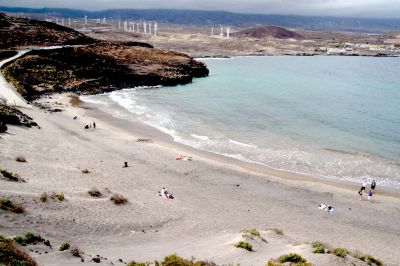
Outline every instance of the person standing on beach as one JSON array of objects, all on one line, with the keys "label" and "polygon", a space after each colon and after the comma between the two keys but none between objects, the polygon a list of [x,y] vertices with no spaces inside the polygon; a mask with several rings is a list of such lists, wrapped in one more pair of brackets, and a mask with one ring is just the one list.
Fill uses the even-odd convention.
[{"label": "person standing on beach", "polygon": [[376,182],[374,179],[371,184],[371,188],[373,194],[374,192],[375,194]]},{"label": "person standing on beach", "polygon": [[362,192],[364,191],[365,192],[366,191],[366,187],[367,185],[366,181],[363,181],[362,184],[362,186],[359,192],[359,193],[362,197]]},{"label": "person standing on beach", "polygon": [[372,195],[372,190],[370,189],[368,193],[368,201],[372,201],[372,197],[373,193]]},{"label": "person standing on beach", "polygon": [[96,126],[96,123],[94,121],[93,123],[93,127],[95,130]]}]

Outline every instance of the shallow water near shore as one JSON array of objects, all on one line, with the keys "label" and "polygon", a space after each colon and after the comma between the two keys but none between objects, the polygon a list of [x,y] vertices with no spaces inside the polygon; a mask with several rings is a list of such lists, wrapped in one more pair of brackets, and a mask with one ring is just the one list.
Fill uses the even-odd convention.
[{"label": "shallow water near shore", "polygon": [[197,79],[190,85],[170,87],[126,89],[105,94],[80,97],[83,101],[97,103],[102,110],[124,119],[139,120],[172,136],[174,141],[200,149],[278,169],[323,177],[355,181],[376,179],[379,185],[400,188],[400,75],[400,58],[342,57],[281,57],[240,57],[228,59],[202,59],[211,71],[208,78]]}]

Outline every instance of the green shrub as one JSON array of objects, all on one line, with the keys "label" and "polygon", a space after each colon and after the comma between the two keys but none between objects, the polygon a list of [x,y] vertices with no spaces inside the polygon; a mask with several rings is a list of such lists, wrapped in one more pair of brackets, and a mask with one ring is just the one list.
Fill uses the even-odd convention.
[{"label": "green shrub", "polygon": [[20,249],[10,240],[5,240],[1,242],[0,243],[0,265],[12,266],[16,265],[17,266],[37,266],[37,263],[25,252]]},{"label": "green shrub", "polygon": [[242,248],[246,250],[250,251],[254,250],[251,248],[253,248],[251,244],[247,242],[241,241],[237,242],[234,246],[237,248]]},{"label": "green shrub", "polygon": [[45,240],[39,235],[34,235],[33,233],[29,232],[28,231],[25,235],[25,239],[24,239],[27,244],[31,244],[39,242],[43,242]]},{"label": "green shrub", "polygon": [[64,201],[65,197],[63,192],[59,193],[61,194],[56,194],[57,199],[60,201]]},{"label": "green shrub", "polygon": [[68,250],[70,248],[70,244],[68,242],[64,241],[60,246],[59,250],[62,251]]},{"label": "green shrub", "polygon": [[2,242],[6,240],[6,238],[4,236],[0,235],[0,242]]},{"label": "green shrub", "polygon": [[335,249],[331,250],[331,254],[332,253],[337,256],[343,258],[345,258],[348,253],[348,251],[346,249],[342,248],[333,248]]},{"label": "green shrub", "polygon": [[21,237],[19,236],[17,236],[13,238],[14,242],[20,245],[25,246],[26,244],[25,240]]},{"label": "green shrub", "polygon": [[361,260],[366,262],[368,265],[372,265],[381,266],[383,265],[382,261],[380,261],[380,260],[373,257],[369,255],[366,255],[360,258]]},{"label": "green shrub", "polygon": [[177,254],[172,254],[170,255],[165,257],[164,259],[161,263],[162,266],[190,266],[190,261],[186,260],[181,257],[176,255]]},{"label": "green shrub", "polygon": [[306,261],[306,259],[305,259],[298,254],[296,253],[288,253],[290,254],[281,255],[279,258],[279,262],[283,263],[287,262],[296,263],[305,263]]},{"label": "green shrub", "polygon": [[39,200],[42,202],[46,202],[48,197],[47,193],[45,192],[44,192],[40,195]]},{"label": "green shrub", "polygon": [[260,234],[258,230],[256,229],[252,229],[248,232],[252,235],[258,237],[260,237]]},{"label": "green shrub", "polygon": [[311,247],[312,245],[313,250],[312,252],[317,254],[321,254],[325,253],[326,247],[323,243],[319,242],[312,242]]},{"label": "green shrub", "polygon": [[18,175],[18,174],[10,172],[5,169],[1,169],[0,167],[0,172],[4,178],[5,178],[9,181],[16,182],[25,182],[25,180]]}]

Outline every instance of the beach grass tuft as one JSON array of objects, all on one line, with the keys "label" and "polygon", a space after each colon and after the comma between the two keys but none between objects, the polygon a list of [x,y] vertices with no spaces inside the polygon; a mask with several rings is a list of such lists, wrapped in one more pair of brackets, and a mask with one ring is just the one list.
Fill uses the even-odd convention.
[{"label": "beach grass tuft", "polygon": [[62,251],[68,250],[70,248],[70,244],[66,241],[64,241],[60,246],[59,250]]},{"label": "beach grass tuft", "polygon": [[279,258],[279,262],[282,263],[290,262],[291,263],[304,263],[307,261],[302,256],[296,253],[288,253],[290,254],[281,255]]},{"label": "beach grass tuft", "polygon": [[48,198],[48,196],[46,192],[44,192],[40,195],[39,200],[42,202],[46,202]]},{"label": "beach grass tuft", "polygon": [[233,245],[237,248],[242,248],[249,251],[253,251],[253,248],[251,244],[247,242],[241,241],[240,241],[235,244]]},{"label": "beach grass tuft", "polygon": [[22,178],[18,175],[18,174],[10,172],[6,169],[4,169],[0,168],[0,173],[7,181],[16,182],[27,182]]},{"label": "beach grass tuft", "polygon": [[1,209],[14,212],[15,213],[23,213],[24,211],[24,209],[22,205],[17,203],[15,203],[8,199],[2,198],[0,198],[0,209]]},{"label": "beach grass tuft", "polygon": [[327,250],[327,249],[326,245],[321,242],[315,241],[317,242],[312,242],[311,245],[313,249],[313,251],[311,252],[318,254],[324,254]]},{"label": "beach grass tuft", "polygon": [[384,263],[380,260],[369,255],[365,255],[360,258],[360,260],[361,260],[365,262],[369,265],[382,266],[383,264]]},{"label": "beach grass tuft", "polygon": [[62,192],[58,194],[56,194],[56,198],[60,201],[64,201],[65,200],[65,196],[63,192]]},{"label": "beach grass tuft", "polygon": [[334,249],[330,250],[330,254],[331,253],[337,256],[338,257],[344,258],[346,257],[348,253],[347,249],[343,248],[332,248]]},{"label": "beach grass tuft", "polygon": [[118,193],[114,193],[110,198],[110,199],[114,204],[119,205],[126,204],[128,201],[128,199],[123,196],[124,195]]}]

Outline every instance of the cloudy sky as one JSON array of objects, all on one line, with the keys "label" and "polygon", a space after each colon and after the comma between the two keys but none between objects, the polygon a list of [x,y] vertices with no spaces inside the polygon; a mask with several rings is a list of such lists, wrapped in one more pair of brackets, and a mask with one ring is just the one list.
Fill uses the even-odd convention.
[{"label": "cloudy sky", "polygon": [[400,18],[400,0],[145,0],[48,0],[0,0],[0,6],[12,6],[33,7],[37,8],[46,7],[61,7],[91,10],[97,10],[115,8],[169,8],[190,9],[213,10],[223,10],[244,13],[287,14],[310,15],[317,15],[369,17]]}]

